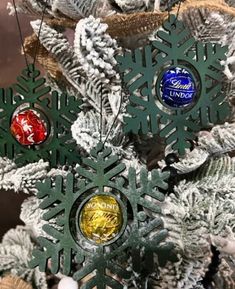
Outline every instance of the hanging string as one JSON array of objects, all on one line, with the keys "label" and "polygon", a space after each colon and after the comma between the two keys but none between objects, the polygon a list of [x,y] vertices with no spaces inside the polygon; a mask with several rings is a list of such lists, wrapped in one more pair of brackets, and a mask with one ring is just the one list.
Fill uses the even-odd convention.
[{"label": "hanging string", "polygon": [[100,105],[100,144],[102,141],[102,136],[103,128],[102,130],[103,126],[103,91],[102,89],[103,87],[101,83],[101,90]]},{"label": "hanging string", "polygon": [[172,0],[168,0],[170,1],[167,1],[167,7],[168,17],[168,21],[170,18],[170,9],[171,11],[170,2]]},{"label": "hanging string", "polygon": [[16,20],[18,28],[20,39],[21,44],[23,51],[26,64],[26,65],[29,70],[29,64],[26,54],[24,46],[24,42],[23,37],[22,30],[21,30],[19,18],[16,6],[15,0],[12,0],[13,5],[14,7],[16,18]]},{"label": "hanging string", "polygon": [[100,130],[99,128],[100,132],[100,143],[102,143],[102,148],[104,148],[105,144],[106,143],[111,132],[117,120],[119,115],[120,115],[121,111],[122,104],[123,100],[123,96],[121,96],[120,104],[119,107],[118,111],[110,128],[107,134],[103,143],[102,142],[103,125],[103,99],[102,88],[101,86],[101,90],[100,107]]},{"label": "hanging string", "polygon": [[[17,25],[19,33],[21,45],[22,47],[25,60],[26,65],[29,71],[29,63],[27,57],[26,51],[25,51],[23,35],[21,28],[20,21],[19,22],[19,17],[16,5],[15,0],[12,0],[12,2],[14,9],[15,12]],[[42,28],[42,26],[46,10],[47,6],[49,0],[46,0],[44,8],[43,8],[41,20],[39,29],[37,42],[36,44],[35,53],[33,61],[33,65],[35,65],[37,55],[40,42],[40,35]]]},{"label": "hanging string", "polygon": [[103,86],[101,84],[101,89],[100,106],[100,126],[99,130],[100,134],[100,143],[102,143],[102,147],[104,148],[105,144],[106,143],[111,132],[117,120],[119,115],[121,112],[121,110],[123,98],[121,95],[121,98],[120,103],[118,111],[110,128],[107,134],[103,143],[102,142],[103,126],[103,95],[102,91]]},{"label": "hanging string", "polygon": [[114,126],[121,112],[122,105],[123,101],[123,94],[121,94],[121,98],[119,108],[117,113],[111,126],[108,132],[104,141],[103,146],[104,146]]},{"label": "hanging string", "polygon": [[177,11],[176,18],[174,22],[174,25],[178,19],[179,15],[180,7],[181,9],[182,0],[180,0],[179,3]]},{"label": "hanging string", "polygon": [[[181,8],[182,0],[180,0],[179,3],[177,11],[175,20],[173,24],[171,25],[175,25],[177,20],[178,20],[180,8]],[[168,1],[167,2],[167,7],[168,15],[168,19],[170,19],[170,12],[172,7],[170,7],[170,2],[172,0],[170,0]]]},{"label": "hanging string", "polygon": [[40,36],[42,28],[42,23],[43,25],[44,18],[46,11],[47,5],[49,0],[46,0],[44,8],[43,8],[41,20],[38,33],[38,37],[36,45],[34,58],[33,63],[34,66],[35,64],[37,55],[40,42]]},{"label": "hanging string", "polygon": [[[123,95],[121,96],[120,105],[118,111],[110,128],[103,143],[103,147],[107,141],[110,134],[119,116],[121,112],[122,105],[123,99]],[[176,22],[179,16],[179,12],[181,7],[182,0],[180,0],[179,3],[176,16],[174,23],[171,25],[175,25]],[[167,2],[167,7],[168,13],[168,17],[170,17],[170,11],[171,9],[169,4],[170,0],[168,1]]]}]

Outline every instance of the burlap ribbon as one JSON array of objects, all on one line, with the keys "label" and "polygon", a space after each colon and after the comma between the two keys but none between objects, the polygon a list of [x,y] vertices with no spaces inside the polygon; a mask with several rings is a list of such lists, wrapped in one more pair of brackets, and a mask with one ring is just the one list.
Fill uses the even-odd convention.
[{"label": "burlap ribbon", "polygon": [[10,275],[5,277],[1,279],[0,280],[0,289],[33,289],[31,285],[27,283],[18,277],[16,276],[12,276]]}]

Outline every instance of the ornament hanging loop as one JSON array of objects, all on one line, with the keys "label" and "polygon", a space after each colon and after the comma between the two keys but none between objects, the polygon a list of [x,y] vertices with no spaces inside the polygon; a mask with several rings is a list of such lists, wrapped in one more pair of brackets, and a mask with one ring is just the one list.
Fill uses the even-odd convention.
[{"label": "ornament hanging loop", "polygon": [[12,2],[15,12],[16,20],[19,34],[20,38],[20,40],[24,56],[25,60],[26,66],[28,69],[29,72],[29,63],[27,58],[25,49],[24,45],[23,36],[20,24],[18,13],[16,5],[15,0],[12,0]]},{"label": "ornament hanging loop", "polygon": [[101,84],[101,89],[100,104],[100,143],[102,143],[102,139],[103,127],[103,87]]},{"label": "ornament hanging loop", "polygon": [[118,110],[118,111],[115,117],[114,118],[113,122],[110,127],[109,131],[108,131],[106,136],[105,137],[104,141],[102,141],[103,127],[103,99],[102,88],[101,86],[101,91],[100,108],[100,126],[99,130],[100,136],[99,144],[98,145],[100,149],[100,151],[102,151],[105,145],[116,122],[121,112],[122,104],[123,100],[122,91],[121,94],[120,104]]},{"label": "ornament hanging loop", "polygon": [[[179,3],[175,19],[173,23],[172,23],[172,27],[175,28],[176,28],[176,22],[178,19],[181,6],[182,2],[182,0],[180,0]],[[170,1],[167,1],[167,6],[168,18],[168,22],[172,22],[170,20],[171,16],[172,5],[171,7],[170,2],[172,0],[168,0]]]},{"label": "ornament hanging loop", "polygon": [[[18,29],[20,38],[20,40],[24,56],[27,69],[28,69],[28,77],[30,77],[31,70],[30,69],[29,60],[28,62],[26,51],[24,45],[23,35],[19,19],[17,8],[15,1],[16,0],[12,0],[12,3],[14,8],[16,19]],[[36,44],[34,57],[33,60],[33,65],[35,65],[38,51],[40,42],[40,35],[45,14],[47,6],[49,0],[45,0],[45,5],[42,11],[42,15],[39,30],[38,35],[38,39]]]},{"label": "ornament hanging loop", "polygon": [[122,105],[123,99],[122,91],[120,92],[121,94],[120,98],[121,96],[119,108],[117,113],[111,126],[108,132],[104,141],[103,146],[104,146],[114,126],[121,112]]},{"label": "ornament hanging loop", "polygon": [[167,6],[168,18],[168,22],[170,18],[171,7],[170,6],[170,1],[171,0],[167,1]]},{"label": "ornament hanging loop", "polygon": [[35,65],[37,57],[39,47],[40,41],[40,36],[41,32],[44,19],[44,17],[45,15],[48,2],[48,0],[46,0],[45,3],[45,5],[42,11],[42,13],[40,25],[38,33],[38,37],[35,49],[35,52],[33,61],[33,65]]}]

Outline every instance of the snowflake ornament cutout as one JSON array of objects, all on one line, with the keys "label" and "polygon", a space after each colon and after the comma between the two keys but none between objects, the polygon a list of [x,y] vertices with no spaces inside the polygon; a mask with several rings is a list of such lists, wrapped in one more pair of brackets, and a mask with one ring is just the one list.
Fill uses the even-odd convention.
[{"label": "snowflake ornament cutout", "polygon": [[[50,87],[44,85],[46,81],[44,78],[40,78],[40,72],[35,69],[34,65],[28,65],[30,66],[22,71],[22,75],[17,78],[18,83],[7,89],[0,88],[0,155],[15,160],[16,163],[22,165],[42,159],[49,161],[51,167],[67,164],[73,164],[81,161],[76,148],[76,143],[71,134],[71,126],[76,119],[80,109],[81,101],[74,98],[74,96],[70,96],[65,93],[60,94],[56,91],[51,91]],[[30,132],[34,129],[37,130],[41,124],[42,131],[38,133],[45,133],[44,122],[47,130],[47,137],[41,136],[43,143],[31,145],[28,144],[33,143],[33,133]],[[19,134],[13,135],[11,131],[16,129],[23,134],[23,139],[21,144]],[[34,118],[36,124],[34,128],[27,122]],[[40,123],[39,116],[43,118],[43,123]],[[19,94],[14,95],[14,91]],[[27,135],[27,139],[24,135]]]},{"label": "snowflake ornament cutout", "polygon": [[[81,288],[89,289],[95,287],[99,289],[109,288],[124,289],[125,280],[130,279],[132,275],[131,271],[140,274],[150,274],[156,270],[155,266],[164,266],[167,260],[177,261],[172,249],[174,245],[165,241],[168,232],[163,226],[163,222],[160,217],[161,211],[159,203],[164,201],[164,194],[159,192],[159,188],[166,189],[169,173],[156,170],[149,173],[144,168],[140,173],[140,178],[138,182],[135,169],[130,168],[127,179],[123,178],[121,174],[125,169],[125,165],[119,162],[119,158],[111,153],[111,148],[103,148],[103,144],[98,144],[96,148],[91,151],[91,157],[83,159],[84,167],[77,168],[78,177],[71,173],[64,180],[62,176],[57,176],[54,181],[48,179],[43,183],[37,183],[38,198],[43,200],[40,207],[46,211],[43,218],[47,221],[56,218],[56,228],[48,224],[42,228],[52,239],[41,237],[37,239],[42,249],[36,249],[33,253],[33,258],[30,264],[31,267],[39,266],[40,271],[44,271],[49,268],[55,275],[60,269],[64,275],[72,275],[74,279],[82,282]],[[131,258],[131,270],[127,265]],[[158,217],[151,217],[151,213],[155,213]],[[76,267],[72,266],[75,259]],[[87,220],[84,224],[84,215]],[[96,221],[95,227],[91,225]]]},{"label": "snowflake ornament cutout", "polygon": [[[226,60],[226,55],[227,47],[223,47],[218,44],[214,44],[210,43],[204,44],[195,40],[191,35],[189,30],[185,28],[183,23],[176,19],[175,15],[170,15],[169,19],[164,22],[162,29],[157,32],[157,40],[151,42],[151,44],[137,49],[133,52],[127,52],[123,55],[117,56],[120,70],[124,74],[123,79],[130,93],[130,103],[127,107],[127,111],[130,116],[125,117],[125,132],[158,134],[166,139],[166,144],[171,145],[172,149],[182,155],[185,153],[185,149],[190,148],[191,144],[190,141],[194,140],[196,132],[213,124],[224,122],[229,115],[230,111],[229,104],[226,102],[225,95],[221,92],[222,86],[221,80],[223,75],[223,67],[219,61]],[[170,93],[179,97],[186,96],[188,92],[195,94],[186,105],[182,100],[176,101],[174,105],[170,106],[169,98],[166,99]],[[170,71],[175,73],[174,83]],[[181,92],[176,91],[180,86]],[[173,86],[178,82],[178,87]],[[171,103],[176,99],[170,99]],[[181,76],[177,75],[180,70]]]}]

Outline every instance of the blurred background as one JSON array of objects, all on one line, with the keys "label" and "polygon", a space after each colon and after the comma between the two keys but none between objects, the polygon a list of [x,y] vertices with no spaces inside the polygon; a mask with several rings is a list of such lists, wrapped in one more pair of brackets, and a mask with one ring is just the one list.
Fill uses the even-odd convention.
[{"label": "blurred background", "polygon": [[[17,26],[15,16],[9,16],[6,8],[8,2],[12,0],[0,0],[0,87],[6,87],[10,85],[15,82],[17,76],[25,66],[25,62],[24,58],[21,54],[21,48],[19,34]],[[21,204],[27,196],[22,193],[18,194],[11,191],[5,191],[1,190],[0,193],[0,240],[3,234],[10,228],[12,228],[21,223],[19,219],[20,209]],[[19,15],[23,34],[25,36],[30,35],[32,31],[29,23],[30,19],[25,16]]]}]

